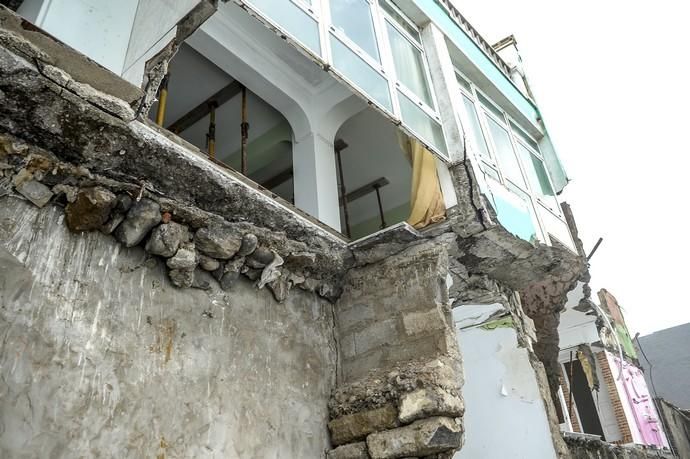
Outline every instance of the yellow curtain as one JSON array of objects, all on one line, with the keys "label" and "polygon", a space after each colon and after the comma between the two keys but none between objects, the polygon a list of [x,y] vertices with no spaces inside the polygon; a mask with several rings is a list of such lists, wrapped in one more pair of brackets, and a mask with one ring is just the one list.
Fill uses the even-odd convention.
[{"label": "yellow curtain", "polygon": [[415,139],[399,133],[399,143],[412,167],[412,177],[410,207],[411,211],[407,221],[413,227],[420,229],[445,219],[445,205],[436,168],[436,159],[433,154]]}]

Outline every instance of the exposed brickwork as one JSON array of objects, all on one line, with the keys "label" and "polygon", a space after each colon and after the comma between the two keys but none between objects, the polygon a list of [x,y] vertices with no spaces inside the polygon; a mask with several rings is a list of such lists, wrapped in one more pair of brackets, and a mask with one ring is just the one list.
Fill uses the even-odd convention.
[{"label": "exposed brickwork", "polygon": [[627,444],[633,441],[632,435],[615,383],[614,376],[609,365],[608,360],[604,351],[595,354],[599,366],[600,366],[602,373],[604,382],[609,394],[614,411],[615,416],[622,438],[621,440],[615,443]]}]

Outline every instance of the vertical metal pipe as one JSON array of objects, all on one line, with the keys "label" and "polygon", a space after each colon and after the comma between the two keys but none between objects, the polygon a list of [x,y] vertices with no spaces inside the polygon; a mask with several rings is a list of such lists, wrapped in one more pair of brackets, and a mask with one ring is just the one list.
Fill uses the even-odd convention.
[{"label": "vertical metal pipe", "polygon": [[242,86],[241,115],[241,121],[242,119],[241,128],[241,170],[242,174],[246,176],[248,171],[247,156],[247,149],[248,137],[249,125],[247,121],[247,91],[245,86]]},{"label": "vertical metal pipe", "polygon": [[170,74],[168,72],[163,78],[160,85],[159,90],[159,100],[157,112],[156,117],[156,124],[163,127],[167,105],[168,91],[168,86]]},{"label": "vertical metal pipe", "polygon": [[380,229],[384,229],[387,226],[385,220],[384,215],[384,211],[382,206],[382,202],[380,192],[380,186],[378,185],[374,185],[374,188],[376,193],[378,205],[380,216],[381,222]]},{"label": "vertical metal pipe", "polygon": [[347,147],[347,144],[341,139],[337,139],[335,143],[335,152],[337,160],[340,185],[340,200],[343,206],[343,211],[345,223],[345,231],[348,238],[351,238],[351,233],[349,219],[349,213],[346,195],[346,189],[344,179],[344,173],[341,158],[341,151]]},{"label": "vertical metal pipe", "polygon": [[571,349],[570,353],[569,384],[569,397],[568,408],[569,416],[573,416],[572,406],[573,400],[573,353]]},{"label": "vertical metal pipe", "polygon": [[208,140],[208,155],[211,160],[215,160],[216,126],[216,114],[217,102],[212,100],[209,104],[209,128],[207,136]]}]

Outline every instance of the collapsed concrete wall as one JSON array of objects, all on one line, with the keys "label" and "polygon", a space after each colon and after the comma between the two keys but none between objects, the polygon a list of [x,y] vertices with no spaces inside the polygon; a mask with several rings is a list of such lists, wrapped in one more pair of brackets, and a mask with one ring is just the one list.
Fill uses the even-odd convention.
[{"label": "collapsed concrete wall", "polygon": [[280,306],[266,290],[256,290],[247,280],[239,279],[230,294],[213,285],[209,290],[175,288],[166,276],[163,261],[148,256],[140,247],[126,248],[107,235],[96,232],[77,234],[68,232],[62,208],[50,205],[40,209],[15,197],[0,198],[0,271],[3,279],[0,320],[0,433],[0,456],[5,457],[266,457],[321,457],[329,445],[327,428],[327,403],[334,381],[335,358],[331,305],[313,293],[298,291]]},{"label": "collapsed concrete wall", "polygon": [[564,438],[572,456],[572,459],[670,459],[674,457],[669,450],[658,450],[637,445],[633,446],[619,446],[596,439],[567,436]]}]

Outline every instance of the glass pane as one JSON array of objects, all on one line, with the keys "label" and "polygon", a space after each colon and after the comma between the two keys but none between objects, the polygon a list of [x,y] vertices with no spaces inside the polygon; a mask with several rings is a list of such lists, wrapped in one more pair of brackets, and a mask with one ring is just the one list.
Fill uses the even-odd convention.
[{"label": "glass pane", "polygon": [[551,212],[545,208],[537,204],[539,215],[549,236],[556,239],[574,252],[576,252],[576,250],[570,231],[566,223]]},{"label": "glass pane", "polygon": [[485,97],[481,94],[482,93],[477,92],[477,97],[478,95],[479,100],[482,104],[484,106],[492,113],[499,118],[502,122],[504,121],[504,117],[503,112],[499,109]]},{"label": "glass pane", "polygon": [[470,82],[458,74],[456,72],[456,78],[460,86],[466,90],[471,93],[471,87]]},{"label": "glass pane", "polygon": [[447,151],[441,125],[431,118],[416,104],[410,100],[400,92],[398,93],[403,122],[414,132],[444,154],[447,154]]},{"label": "glass pane", "polygon": [[496,151],[495,152],[498,160],[499,166],[504,176],[520,186],[524,187],[525,183],[520,170],[511,142],[508,131],[495,122],[492,118],[486,117],[488,121],[489,130],[493,139]]},{"label": "glass pane", "polygon": [[395,67],[398,80],[429,106],[433,107],[431,95],[424,68],[424,61],[421,52],[413,45],[394,27],[386,22]]},{"label": "glass pane", "polygon": [[365,0],[330,0],[331,16],[332,23],[335,28],[341,31],[358,46],[370,56],[378,62],[380,61],[377,43],[374,31],[374,27],[372,15],[369,3]]},{"label": "glass pane", "polygon": [[468,128],[470,137],[473,145],[477,148],[479,155],[487,160],[491,159],[486,141],[481,128],[475,105],[470,99],[463,95],[463,101],[469,124]]},{"label": "glass pane", "polygon": [[353,51],[332,35],[331,36],[331,45],[334,63],[335,68],[341,72],[370,97],[392,113],[392,106],[390,93],[388,84],[386,79],[378,73]]},{"label": "glass pane", "polygon": [[271,19],[317,55],[321,55],[318,25],[316,21],[300,8],[290,1],[286,1],[281,4],[281,7],[277,8],[273,0],[250,0],[265,16]]},{"label": "glass pane", "polygon": [[535,194],[543,200],[546,205],[558,207],[558,201],[549,181],[547,172],[541,159],[532,154],[528,149],[519,142],[517,142],[518,150],[530,183]]},{"label": "glass pane", "polygon": [[515,124],[516,123],[510,122],[511,128],[514,134],[519,137],[523,140],[536,151],[540,152],[538,145],[531,137],[527,135],[525,131]]},{"label": "glass pane", "polygon": [[397,11],[398,10],[386,1],[381,1],[380,4],[382,8],[389,17],[393,20],[414,39],[417,43],[421,45],[421,41],[418,30]]}]

